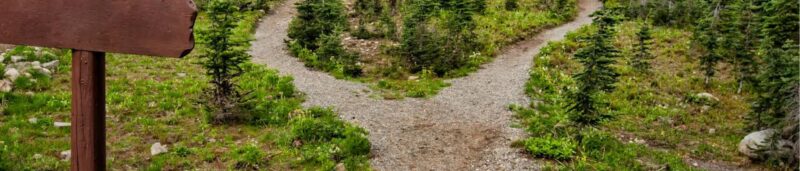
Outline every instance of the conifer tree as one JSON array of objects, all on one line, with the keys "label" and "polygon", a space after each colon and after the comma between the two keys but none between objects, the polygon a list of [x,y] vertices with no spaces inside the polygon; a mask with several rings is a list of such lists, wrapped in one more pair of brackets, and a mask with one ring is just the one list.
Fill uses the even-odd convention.
[{"label": "conifer tree", "polygon": [[716,67],[719,62],[722,58],[719,53],[719,29],[718,24],[720,15],[720,11],[723,7],[722,0],[717,0],[712,7],[711,14],[698,22],[698,26],[695,35],[695,39],[701,44],[705,51],[700,58],[700,68],[703,72],[705,79],[704,83],[707,87],[717,72]]},{"label": "conifer tree", "polygon": [[242,64],[249,60],[250,56],[247,52],[247,47],[249,43],[247,40],[233,38],[234,34],[233,31],[239,19],[236,13],[239,10],[235,3],[229,0],[212,0],[207,3],[205,8],[210,20],[212,23],[208,30],[202,31],[201,43],[205,44],[208,48],[205,49],[203,56],[204,60],[202,63],[206,70],[207,75],[211,77],[211,82],[214,86],[209,88],[209,107],[215,115],[214,120],[218,121],[227,119],[231,119],[236,112],[235,110],[244,102],[243,94],[238,90],[234,79],[243,73]]},{"label": "conifer tree", "polygon": [[594,24],[598,29],[597,33],[593,34],[589,40],[589,45],[579,50],[574,56],[583,66],[583,70],[579,73],[573,76],[578,84],[578,91],[573,93],[570,97],[573,103],[569,108],[571,120],[580,126],[593,126],[604,120],[611,118],[611,115],[603,113],[598,110],[598,106],[605,106],[606,103],[600,102],[597,98],[598,93],[613,91],[619,75],[611,66],[616,61],[619,51],[612,46],[610,41],[614,33],[613,27],[617,21],[616,17],[608,10],[601,10],[593,15]]},{"label": "conifer tree", "polygon": [[631,62],[632,67],[641,72],[645,73],[650,72],[651,65],[649,60],[653,59],[655,57],[650,53],[650,48],[652,43],[651,41],[652,39],[649,26],[648,27],[646,23],[637,33],[638,43],[635,48],[635,52],[634,57]]},{"label": "conifer tree", "polygon": [[313,50],[317,50],[318,39],[324,35],[332,35],[338,29],[346,29],[346,19],[344,6],[341,0],[305,0],[297,4],[297,15],[290,24],[288,31],[288,37],[298,42],[303,47]]}]

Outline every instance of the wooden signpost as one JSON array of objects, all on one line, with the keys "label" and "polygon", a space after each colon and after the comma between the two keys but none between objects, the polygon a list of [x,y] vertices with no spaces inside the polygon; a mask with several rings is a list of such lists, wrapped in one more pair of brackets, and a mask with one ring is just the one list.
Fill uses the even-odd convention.
[{"label": "wooden signpost", "polygon": [[71,156],[71,170],[89,171],[106,169],[105,131],[105,52],[124,53],[157,56],[182,57],[188,54],[194,48],[193,27],[197,12],[193,0],[0,0],[0,43],[73,49],[72,69]]}]

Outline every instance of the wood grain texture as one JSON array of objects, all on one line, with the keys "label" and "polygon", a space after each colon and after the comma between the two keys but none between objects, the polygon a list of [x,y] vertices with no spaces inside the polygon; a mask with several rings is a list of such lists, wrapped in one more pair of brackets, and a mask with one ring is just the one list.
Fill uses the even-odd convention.
[{"label": "wood grain texture", "polygon": [[182,57],[189,53],[194,48],[193,27],[197,12],[194,2],[190,0],[0,0],[0,43],[76,49],[92,51],[136,54],[157,56]]},{"label": "wood grain texture", "polygon": [[105,117],[106,112],[105,103],[105,53],[79,50],[73,50],[71,87],[72,93],[71,134],[71,171],[97,171],[106,170]]}]

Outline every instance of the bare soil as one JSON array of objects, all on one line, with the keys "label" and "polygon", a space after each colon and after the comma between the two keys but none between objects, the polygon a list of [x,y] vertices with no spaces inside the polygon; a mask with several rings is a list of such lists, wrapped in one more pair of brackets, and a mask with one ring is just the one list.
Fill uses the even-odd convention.
[{"label": "bare soil", "polygon": [[595,0],[579,0],[580,14],[574,21],[545,31],[535,36],[507,47],[494,60],[475,73],[465,77],[449,80],[452,85],[431,99],[382,100],[369,97],[371,89],[360,83],[337,79],[325,73],[308,69],[299,61],[288,53],[285,43],[288,25],[295,13],[294,4],[299,0],[289,0],[278,6],[260,22],[251,51],[254,62],[264,64],[294,78],[296,87],[307,94],[306,106],[332,106],[344,118],[369,130],[373,151],[372,166],[377,170],[538,170],[539,166],[525,155],[521,150],[511,147],[511,142],[525,137],[524,130],[512,127],[514,114],[506,109],[509,104],[529,104],[523,87],[529,76],[532,59],[548,41],[561,40],[566,33],[592,22],[588,15],[600,8],[602,4]]}]

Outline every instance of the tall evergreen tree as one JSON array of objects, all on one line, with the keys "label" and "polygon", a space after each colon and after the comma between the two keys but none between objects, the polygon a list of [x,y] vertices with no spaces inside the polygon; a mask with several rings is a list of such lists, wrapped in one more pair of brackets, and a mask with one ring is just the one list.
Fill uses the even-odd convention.
[{"label": "tall evergreen tree", "polygon": [[646,23],[642,27],[639,32],[637,32],[638,43],[635,48],[635,52],[634,57],[631,62],[631,65],[638,71],[646,73],[650,72],[651,65],[649,60],[654,58],[650,51],[652,37],[650,32],[650,28]]},{"label": "tall evergreen tree", "polygon": [[619,51],[612,46],[610,40],[613,38],[614,32],[613,26],[617,23],[617,18],[608,10],[601,10],[593,15],[594,25],[598,28],[597,33],[593,34],[589,40],[589,45],[579,50],[573,57],[583,65],[583,70],[579,73],[573,76],[577,81],[579,89],[570,96],[573,103],[569,108],[570,114],[570,119],[575,123],[582,127],[595,125],[602,121],[612,116],[598,110],[598,105],[605,106],[606,103],[600,102],[597,98],[598,93],[613,91],[619,75],[611,65],[615,63],[616,59],[619,55]]}]

